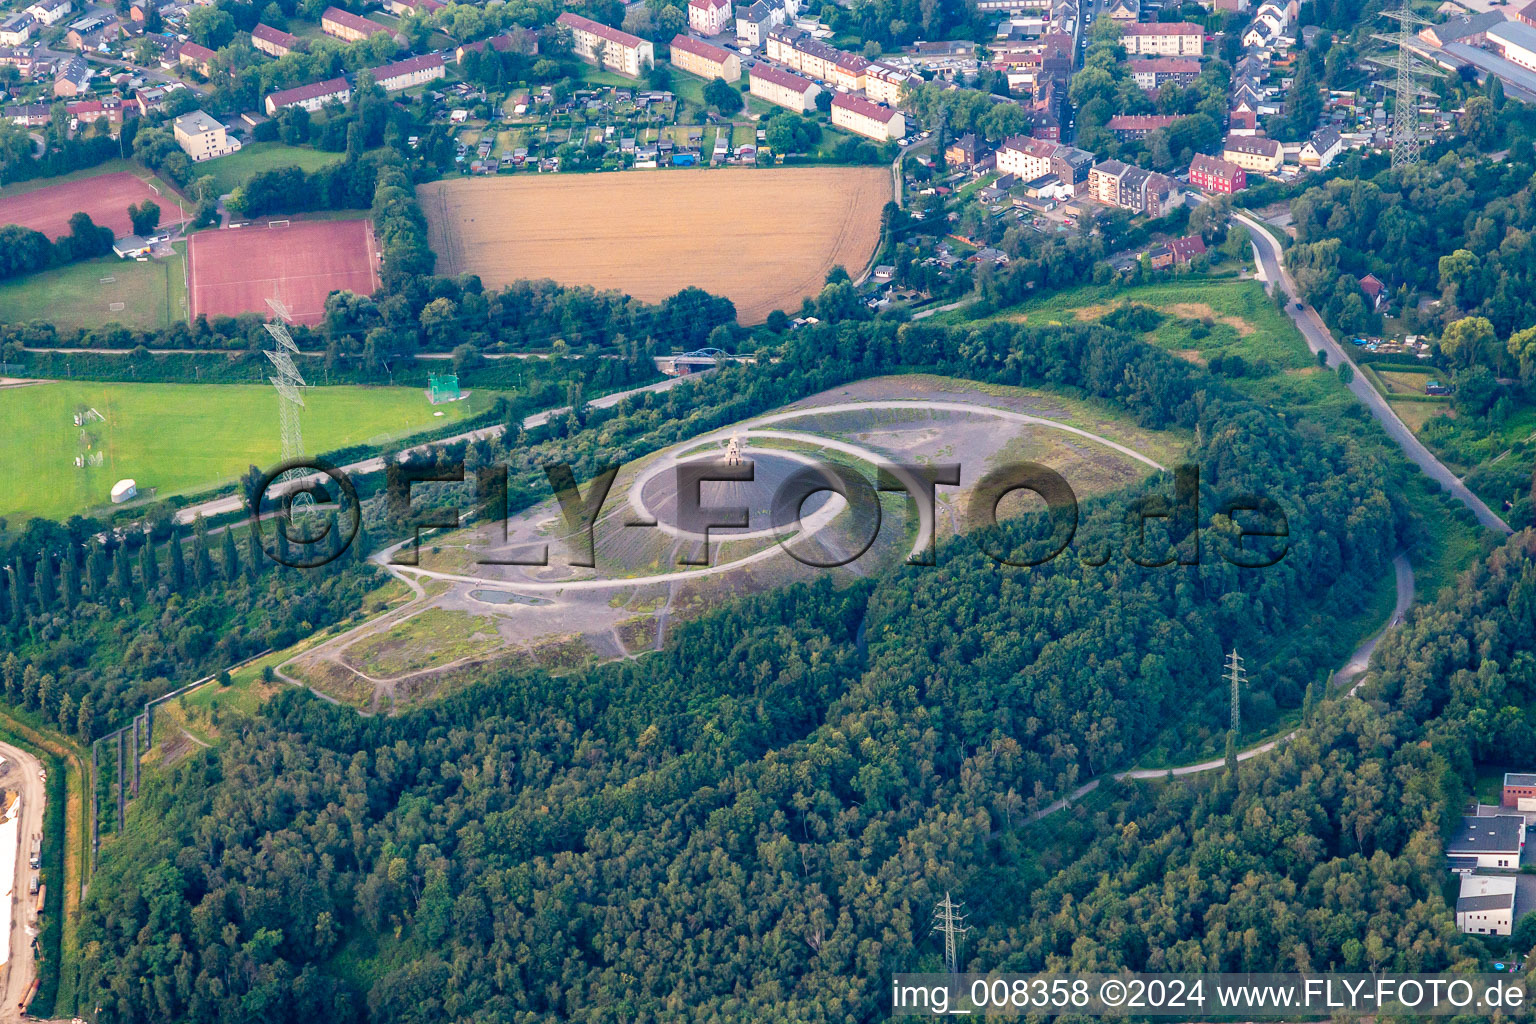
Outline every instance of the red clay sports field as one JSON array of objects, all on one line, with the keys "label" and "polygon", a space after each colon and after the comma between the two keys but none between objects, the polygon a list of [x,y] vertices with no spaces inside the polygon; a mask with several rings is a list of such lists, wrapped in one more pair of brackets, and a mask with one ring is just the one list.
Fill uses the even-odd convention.
[{"label": "red clay sports field", "polygon": [[192,316],[235,315],[246,312],[270,314],[269,298],[280,300],[297,323],[313,325],[322,321],[326,297],[333,291],[343,290],[369,296],[379,285],[377,252],[370,221],[364,220],[257,223],[194,234],[189,238],[189,290]]},{"label": "red clay sports field", "polygon": [[0,200],[0,224],[16,224],[42,232],[53,240],[68,234],[68,219],[78,211],[88,213],[95,224],[112,228],[115,237],[123,237],[132,231],[126,207],[153,199],[161,209],[161,224],[170,225],[180,221],[175,195],[159,195],[144,181],[128,172],[93,176],[32,190]]}]

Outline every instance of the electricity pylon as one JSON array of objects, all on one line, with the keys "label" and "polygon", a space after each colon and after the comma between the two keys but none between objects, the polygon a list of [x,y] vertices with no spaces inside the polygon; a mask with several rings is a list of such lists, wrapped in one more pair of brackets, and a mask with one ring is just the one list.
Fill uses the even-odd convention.
[{"label": "electricity pylon", "polygon": [[1243,664],[1243,659],[1234,648],[1227,657],[1226,666],[1226,677],[1230,685],[1230,729],[1235,734],[1239,732],[1240,722],[1240,688],[1246,681],[1246,674]]},{"label": "electricity pylon", "polygon": [[[292,319],[284,304],[275,298],[266,300],[280,319],[263,325],[276,342],[275,348],[264,353],[277,369],[277,374],[269,378],[278,395],[282,453],[284,463],[304,458],[304,450],[300,412],[305,404],[300,390],[306,384],[293,359],[299,352],[285,324]],[[295,512],[306,511],[314,502],[308,492],[301,492],[291,505]],[[279,485],[288,485],[304,476],[302,470],[290,469],[278,478]]]},{"label": "electricity pylon", "polygon": [[965,915],[958,912],[964,904],[953,902],[947,890],[944,899],[935,909],[935,920],[933,931],[943,933],[945,941],[945,962],[947,971],[951,974],[958,974],[958,941],[970,928],[963,924]]},{"label": "electricity pylon", "polygon": [[1382,16],[1396,18],[1398,22],[1396,72],[1396,96],[1391,133],[1392,140],[1391,161],[1393,170],[1413,164],[1419,160],[1422,144],[1418,128],[1417,86],[1415,79],[1415,56],[1411,49],[1411,42],[1414,37],[1414,26],[1433,24],[1405,7],[1381,12]]}]

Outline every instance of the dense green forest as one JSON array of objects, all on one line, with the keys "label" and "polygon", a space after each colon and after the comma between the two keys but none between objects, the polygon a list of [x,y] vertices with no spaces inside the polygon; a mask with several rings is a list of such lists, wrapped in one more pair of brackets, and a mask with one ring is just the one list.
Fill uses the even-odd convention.
[{"label": "dense green forest", "polygon": [[[700,380],[686,399],[654,395],[532,444],[513,473],[531,470],[557,442],[585,476],[603,462],[867,373],[915,366],[1002,383],[1056,386],[1121,404],[1146,424],[1194,431],[1206,501],[1262,489],[1290,514],[1291,552],[1273,569],[1242,571],[1214,556],[1195,566],[1145,570],[1118,556],[1097,568],[1070,556],[1027,571],[998,566],[969,539],[946,547],[937,570],[907,569],[838,592],[825,581],[752,598],[681,628],[664,653],[562,676],[501,671],[445,702],[399,718],[371,719],[287,692],[223,748],[190,757],[142,800],[142,823],[108,853],[84,911],[81,999],[117,1021],[421,1020],[841,1019],[881,1017],[885,972],[924,963],[929,900],[946,887],[985,896],[989,943],[1033,913],[1015,833],[1031,810],[1088,776],[1128,761],[1164,726],[1195,716],[1220,725],[1226,703],[1212,669],[1229,643],[1259,645],[1325,609],[1348,610],[1386,570],[1405,514],[1385,493],[1383,466],[1347,438],[1306,437],[1193,366],[1106,327],[944,329],[850,320],[793,333],[775,363]],[[1269,668],[1264,699],[1295,708],[1339,652],[1316,646]],[[1083,533],[1100,544],[1125,518],[1134,496],[1120,494],[1085,504]],[[988,537],[989,546],[1028,548],[1040,523],[1022,519]]]}]

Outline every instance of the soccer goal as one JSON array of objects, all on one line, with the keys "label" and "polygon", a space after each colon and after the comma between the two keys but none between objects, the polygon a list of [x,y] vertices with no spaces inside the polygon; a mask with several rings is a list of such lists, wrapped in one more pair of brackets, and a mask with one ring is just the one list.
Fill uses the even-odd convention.
[{"label": "soccer goal", "polygon": [[431,404],[438,404],[460,400],[463,396],[456,374],[430,374],[426,394]]},{"label": "soccer goal", "polygon": [[269,221],[267,225],[269,229],[282,228],[289,227],[291,222],[287,219],[277,220]]}]

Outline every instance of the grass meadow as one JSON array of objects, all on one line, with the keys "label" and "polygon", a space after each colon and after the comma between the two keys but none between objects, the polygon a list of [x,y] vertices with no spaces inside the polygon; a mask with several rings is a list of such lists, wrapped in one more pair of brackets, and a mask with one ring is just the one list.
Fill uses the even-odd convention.
[{"label": "grass meadow", "polygon": [[13,323],[37,319],[51,322],[62,328],[94,328],[119,325],[140,330],[159,330],[187,318],[185,258],[186,242],[175,243],[176,256],[142,263],[113,256],[72,264],[0,283],[0,322]]},{"label": "grass meadow", "polygon": [[[270,466],[281,454],[277,401],[271,387],[252,385],[139,384],[57,381],[0,389],[0,481],[0,515],[15,521],[37,516],[61,519],[108,504],[112,485],[123,477],[135,479],[142,495],[152,489],[156,498],[205,489],[235,479],[251,465]],[[375,443],[468,417],[488,408],[495,395],[477,391],[463,401],[431,407],[420,388],[336,386],[306,389],[302,422],[306,451],[320,453],[358,444]],[[102,466],[76,467],[74,458],[87,450],[105,453]],[[73,415],[81,408],[97,410],[105,419],[76,427]]]}]

